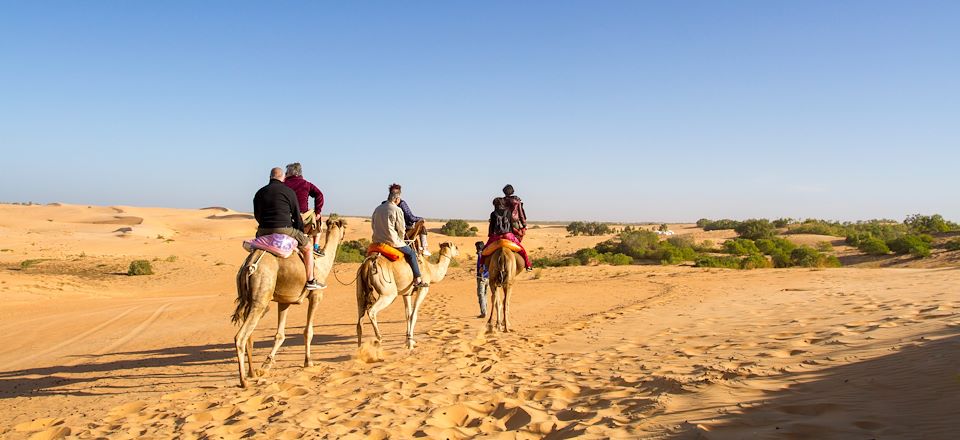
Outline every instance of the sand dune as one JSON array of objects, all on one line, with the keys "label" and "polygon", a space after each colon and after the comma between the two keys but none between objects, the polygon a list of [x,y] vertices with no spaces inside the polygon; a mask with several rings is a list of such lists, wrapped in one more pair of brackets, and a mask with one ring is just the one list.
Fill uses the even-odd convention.
[{"label": "sand dune", "polygon": [[[245,255],[238,242],[256,226],[244,217],[221,221],[209,211],[123,207],[124,214],[144,219],[132,228],[168,231],[164,238],[142,235],[118,239],[108,226],[75,221],[113,212],[112,208],[65,206],[0,206],[0,231],[7,250],[0,253],[0,330],[8,337],[0,350],[0,436],[7,438],[237,438],[255,436],[270,438],[502,438],[953,438],[960,427],[954,413],[960,405],[960,269],[794,269],[743,271],[652,266],[554,268],[523,276],[516,288],[512,315],[517,332],[488,334],[477,313],[471,260],[474,237],[433,237],[432,242],[454,241],[465,254],[448,279],[431,290],[418,326],[419,344],[413,352],[403,349],[403,306],[394,303],[382,317],[385,340],[382,349],[355,348],[355,301],[352,280],[356,264],[337,265],[320,307],[314,341],[315,368],[301,369],[303,307],[294,307],[288,325],[288,338],[272,372],[249,389],[238,389],[229,315],[233,308],[235,271]],[[536,253],[568,253],[609,237],[568,237],[561,227],[530,229],[527,247]],[[256,333],[255,362],[259,366],[271,346],[277,315],[269,313]],[[125,264],[134,258],[154,261],[156,276],[125,277]],[[369,222],[350,218],[347,240],[369,236]],[[673,230],[720,242],[727,231],[704,232],[688,225]],[[44,260],[21,267],[24,260]]]}]

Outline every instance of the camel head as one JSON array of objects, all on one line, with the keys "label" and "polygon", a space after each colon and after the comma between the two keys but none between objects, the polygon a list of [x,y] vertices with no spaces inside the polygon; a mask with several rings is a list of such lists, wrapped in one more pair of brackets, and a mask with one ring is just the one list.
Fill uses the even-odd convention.
[{"label": "camel head", "polygon": [[440,243],[440,253],[446,255],[451,258],[458,256],[459,254],[458,248],[452,243],[448,242]]},{"label": "camel head", "polygon": [[336,231],[339,235],[339,239],[342,240],[345,235],[347,223],[345,219],[341,218],[329,218],[326,220],[327,232],[327,240],[330,240],[332,234]]}]

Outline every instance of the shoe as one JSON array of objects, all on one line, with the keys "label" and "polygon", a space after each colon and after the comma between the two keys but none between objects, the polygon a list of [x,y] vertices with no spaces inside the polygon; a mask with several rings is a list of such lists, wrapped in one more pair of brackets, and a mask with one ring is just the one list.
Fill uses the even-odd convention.
[{"label": "shoe", "polygon": [[412,287],[416,289],[421,288],[429,287],[429,284],[424,282],[421,280],[417,281],[415,281],[412,286]]},{"label": "shoe", "polygon": [[316,280],[311,280],[306,283],[305,289],[310,290],[317,290],[324,289],[327,287],[325,284],[317,282]]},{"label": "shoe", "polygon": [[485,318],[486,316],[486,314],[484,313],[482,313],[478,315],[477,318]]},{"label": "shoe", "polygon": [[428,250],[424,249],[422,254],[424,255],[422,256],[428,257],[432,255],[432,253]]},{"label": "shoe", "polygon": [[532,267],[526,267],[525,270],[527,272],[532,272],[534,268]]},{"label": "shoe", "polygon": [[315,256],[322,257],[326,255],[322,249],[318,250],[315,249],[313,252]]}]

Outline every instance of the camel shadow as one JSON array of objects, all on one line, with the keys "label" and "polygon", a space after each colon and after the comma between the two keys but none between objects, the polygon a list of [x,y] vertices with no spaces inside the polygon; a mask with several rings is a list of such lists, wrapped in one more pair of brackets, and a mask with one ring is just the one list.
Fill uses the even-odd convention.
[{"label": "camel shadow", "polygon": [[[65,364],[0,372],[0,399],[61,395],[80,396],[101,396],[153,391],[160,385],[195,386],[221,386],[233,380],[236,374],[236,351],[233,343],[171,347],[151,350],[118,352],[99,355],[69,357]],[[303,334],[293,334],[288,336],[281,351],[282,355],[296,356],[299,362],[303,357]],[[313,339],[311,346],[355,345],[355,337],[317,334]],[[273,338],[254,342],[255,355],[265,355],[273,345]],[[314,360],[325,362],[344,362],[350,359],[349,355],[320,358],[314,353]],[[106,361],[99,360],[118,357],[122,358]]]},{"label": "camel shadow", "polygon": [[[784,373],[770,378],[779,383],[790,383],[789,387],[767,393],[763,397],[750,402],[739,402],[747,410],[722,413],[708,427],[709,435],[727,438],[953,438],[960,429],[960,420],[955,416],[960,403],[960,328],[955,327],[924,335],[888,355],[811,372]],[[676,438],[703,438],[706,432],[694,423],[685,423]]]}]

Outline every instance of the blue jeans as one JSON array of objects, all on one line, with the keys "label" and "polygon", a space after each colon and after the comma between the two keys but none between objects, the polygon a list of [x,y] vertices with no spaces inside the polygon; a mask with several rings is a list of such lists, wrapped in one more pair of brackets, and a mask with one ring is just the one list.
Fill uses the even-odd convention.
[{"label": "blue jeans", "polygon": [[403,253],[406,260],[411,267],[413,274],[415,278],[420,277],[421,275],[418,264],[415,251],[409,246],[398,247],[400,248],[396,248]]}]

